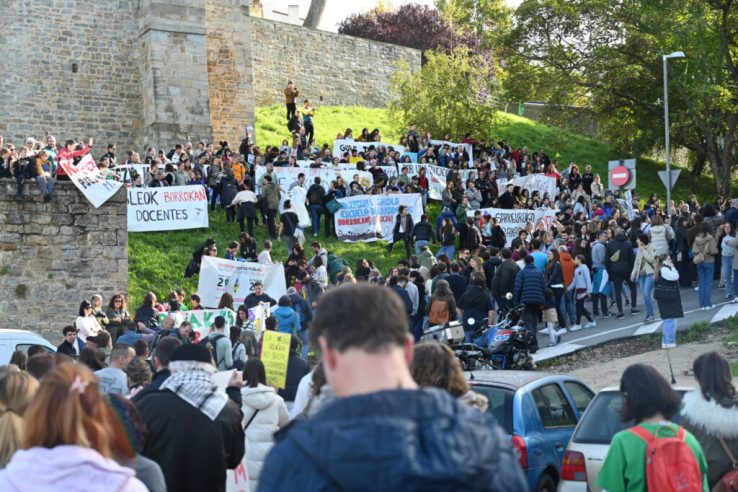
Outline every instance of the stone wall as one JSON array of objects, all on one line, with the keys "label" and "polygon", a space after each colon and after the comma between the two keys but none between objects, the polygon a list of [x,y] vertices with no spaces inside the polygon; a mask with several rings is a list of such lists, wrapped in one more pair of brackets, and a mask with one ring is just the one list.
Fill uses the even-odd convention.
[{"label": "stone wall", "polygon": [[390,78],[395,71],[396,62],[402,59],[407,60],[412,68],[420,68],[420,51],[399,46],[261,19],[251,18],[251,24],[255,99],[257,106],[277,103],[284,104],[283,92],[288,80],[292,80],[300,91],[300,98],[309,97],[317,103],[322,94],[324,105],[356,105],[372,107],[384,107],[389,99]]},{"label": "stone wall", "polygon": [[[32,0],[1,0],[0,5],[0,19],[4,20],[0,35],[0,93],[3,109],[0,119],[0,134],[18,144],[28,136],[41,137],[47,131],[60,139],[96,137],[99,145],[94,154],[103,154],[106,143],[115,142],[123,149],[132,146],[138,133],[141,93],[135,38],[136,18],[131,14],[139,0]],[[72,63],[77,64],[78,73],[72,73]]]},{"label": "stone wall", "polygon": [[114,293],[128,291],[128,253],[126,189],[122,188],[118,193],[98,209],[94,208],[71,182],[56,182],[52,202],[44,203],[36,185],[29,180],[25,200],[20,202],[14,199],[16,189],[15,180],[1,179],[0,184],[0,306],[0,328],[20,328],[34,331],[55,342],[61,342],[61,329],[75,320],[81,300],[90,299],[93,294],[101,294],[106,303]]}]

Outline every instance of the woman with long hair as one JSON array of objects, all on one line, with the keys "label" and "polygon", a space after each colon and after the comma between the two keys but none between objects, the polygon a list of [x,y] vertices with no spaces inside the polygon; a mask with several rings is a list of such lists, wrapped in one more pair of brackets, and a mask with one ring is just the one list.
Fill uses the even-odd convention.
[{"label": "woman with long hair", "polygon": [[96,294],[91,297],[92,313],[95,318],[97,318],[98,322],[103,329],[107,329],[110,322],[105,312],[105,308],[103,304],[103,300],[102,295]]},{"label": "woman with long hair", "polygon": [[647,235],[643,233],[639,233],[636,240],[638,249],[632,271],[630,277],[631,282],[637,282],[640,287],[646,309],[646,315],[645,322],[648,323],[654,321],[654,317],[653,300],[652,295],[655,281],[654,276],[658,268],[658,259]]},{"label": "woman with long hair", "polygon": [[119,465],[112,459],[114,444],[124,439],[113,426],[115,417],[109,404],[98,388],[95,375],[83,366],[70,363],[63,363],[52,368],[45,374],[37,392],[25,413],[25,434],[21,451],[17,451],[5,469],[0,472],[0,491],[19,491],[23,490],[46,491],[73,490],[78,491],[143,492],[148,489],[136,478],[134,470]]},{"label": "woman with long hair", "polygon": [[9,371],[0,376],[0,469],[4,468],[17,450],[21,448],[25,434],[23,417],[30,403],[36,394],[39,384],[35,378],[26,372],[18,371]]},{"label": "woman with long hair", "polygon": [[449,284],[446,280],[441,279],[437,281],[431,297],[426,307],[425,313],[428,318],[429,325],[433,325],[444,324],[457,319],[457,305]]},{"label": "woman with long hair", "polygon": [[458,359],[450,348],[446,345],[437,343],[426,342],[415,345],[413,359],[410,365],[410,371],[413,378],[419,387],[433,387],[445,390],[453,397],[471,406],[477,407],[482,411],[486,411],[488,406],[487,398],[472,391],[465,377]]},{"label": "woman with long hair", "polygon": [[712,234],[712,229],[709,223],[702,223],[699,232],[695,238],[692,249],[692,257],[697,269],[698,279],[698,293],[700,308],[702,310],[707,310],[713,308],[711,297],[714,270],[715,258],[718,253],[717,243],[715,238]]},{"label": "woman with long hair", "polygon": [[436,254],[436,258],[440,258],[444,253],[449,258],[453,258],[455,251],[455,244],[457,232],[450,218],[444,218],[443,221],[439,236],[441,246]]},{"label": "woman with long hair", "polygon": [[232,294],[226,292],[226,293],[222,294],[221,298],[218,305],[217,309],[226,309],[235,310],[234,305],[234,300]]},{"label": "woman with long hair", "polygon": [[117,293],[112,296],[106,310],[106,314],[109,320],[108,330],[116,341],[117,337],[123,334],[123,327],[124,323],[130,320],[130,314],[127,309],[127,304],[125,296],[121,293]]},{"label": "woman with long hair", "polygon": [[243,372],[244,385],[241,389],[243,418],[242,423],[245,432],[246,448],[246,459],[250,491],[257,491],[260,472],[267,455],[274,443],[274,433],[289,423],[289,415],[283,399],[275,391],[271,386],[267,386],[265,368],[263,362],[256,358],[250,358],[246,362]]},{"label": "woman with long hair", "polygon": [[136,323],[142,323],[147,327],[152,328],[156,326],[158,322],[157,319],[158,312],[157,307],[157,296],[152,292],[148,292],[145,296],[141,305],[136,311],[134,319]]},{"label": "woman with long hair", "polygon": [[78,362],[83,365],[88,367],[92,372],[97,371],[106,367],[105,358],[99,348],[85,347],[80,350]]},{"label": "woman with long hair", "polygon": [[[704,491],[709,490],[707,480],[707,463],[701,445],[691,433],[678,425],[671,422],[672,418],[680,412],[680,397],[655,368],[644,364],[633,364],[625,370],[621,379],[620,390],[623,400],[621,417],[624,422],[634,421],[635,426],[617,433],[612,438],[607,455],[596,481],[596,486],[604,490],[617,491],[646,490],[646,476],[647,440],[656,437],[677,437],[685,441],[695,458],[694,467],[682,469],[682,477],[694,477],[697,483],[689,483],[694,487],[688,490],[693,490],[701,485]],[[674,487],[663,490],[678,490],[675,479]]]},{"label": "woman with long hair", "polygon": [[699,391],[690,391],[683,396],[682,425],[693,434],[702,447],[706,456],[708,468],[707,478],[710,489],[715,490],[721,478],[734,468],[729,452],[735,460],[738,456],[738,395],[732,381],[730,365],[718,352],[710,352],[701,355],[693,362],[694,375],[699,384]]},{"label": "woman with long hair", "polygon": [[565,290],[565,286],[563,273],[563,269],[561,265],[559,252],[555,247],[548,251],[547,255],[548,261],[546,265],[546,288],[550,288],[554,295],[554,300],[557,318],[560,328],[567,329],[567,319],[561,310],[562,300]]},{"label": "woman with long hair", "polygon": [[85,342],[88,337],[95,336],[101,332],[103,328],[93,314],[93,309],[91,303],[85,300],[80,303],[78,312],[78,316],[75,321],[75,326],[81,339]]}]

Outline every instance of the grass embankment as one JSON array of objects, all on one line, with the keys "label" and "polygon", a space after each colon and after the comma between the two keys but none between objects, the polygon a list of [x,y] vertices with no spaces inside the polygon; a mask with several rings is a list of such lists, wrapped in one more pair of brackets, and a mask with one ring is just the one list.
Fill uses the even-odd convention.
[{"label": "grass embankment", "polygon": [[[239,232],[237,224],[226,224],[223,210],[210,214],[210,229],[182,231],[129,234],[129,293],[132,306],[136,306],[150,289],[162,298],[172,289],[182,287],[189,293],[197,291],[197,279],[183,279],[183,273],[193,251],[209,237],[215,238],[218,244],[220,257],[224,254],[228,242],[238,238]],[[589,163],[606,180],[608,160],[629,156],[619,155],[601,142],[510,114],[501,114],[494,135],[496,139],[504,139],[516,147],[528,146],[531,152],[543,147],[552,158],[564,163],[574,161],[580,164]],[[351,127],[358,136],[362,128],[380,128],[384,142],[398,142],[401,131],[391,124],[387,110],[358,107],[320,107],[315,118],[316,142],[331,144],[337,133]],[[383,272],[402,256],[402,248],[395,248],[393,258],[385,258],[384,242],[344,244],[321,236],[320,240],[329,250],[346,259],[353,265],[358,258],[365,257],[373,260]],[[256,138],[260,146],[279,145],[287,134],[282,105],[256,109]],[[638,159],[637,189],[643,199],[651,192],[664,193],[656,172],[662,168],[659,163],[648,159]],[[688,186],[686,179],[679,179],[674,197],[686,199],[689,193],[698,193],[705,197],[712,195],[712,184],[706,178],[697,191]],[[287,258],[282,243],[275,243],[273,257],[277,259]],[[265,230],[259,229],[256,236],[259,243],[265,238]],[[433,217],[439,212],[435,201],[430,213]]]}]

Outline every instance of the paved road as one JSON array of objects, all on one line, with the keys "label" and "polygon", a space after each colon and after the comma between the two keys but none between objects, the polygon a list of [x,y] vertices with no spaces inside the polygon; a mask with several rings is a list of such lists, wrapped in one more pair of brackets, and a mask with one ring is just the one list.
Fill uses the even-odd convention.
[{"label": "paved road", "polygon": [[[597,327],[562,334],[561,341],[557,346],[540,349],[534,356],[534,360],[539,361],[556,357],[577,351],[587,347],[600,344],[611,340],[659,332],[663,323],[658,317],[658,305],[654,299],[654,310],[657,317],[656,321],[648,324],[644,324],[645,314],[645,309],[639,289],[638,304],[639,314],[629,315],[629,307],[625,308],[626,317],[622,319],[611,318],[603,320],[597,320]],[[724,301],[724,291],[718,288],[716,281],[713,286],[712,301],[715,307],[706,311],[699,310],[699,303],[697,293],[694,289],[681,289],[681,298],[685,317],[679,320],[678,331],[687,330],[694,322],[705,320],[714,323],[734,315],[738,314],[738,304]],[[539,343],[545,347],[549,336],[544,333],[539,333]],[[591,312],[591,303],[586,305]],[[616,310],[614,306],[611,310]]]}]

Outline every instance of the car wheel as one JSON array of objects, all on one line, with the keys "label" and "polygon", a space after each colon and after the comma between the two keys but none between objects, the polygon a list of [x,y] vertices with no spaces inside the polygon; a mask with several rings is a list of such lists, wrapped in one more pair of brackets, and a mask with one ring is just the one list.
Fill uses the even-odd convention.
[{"label": "car wheel", "polygon": [[543,474],[536,488],[536,492],[556,492],[556,484],[553,478],[548,474]]}]

